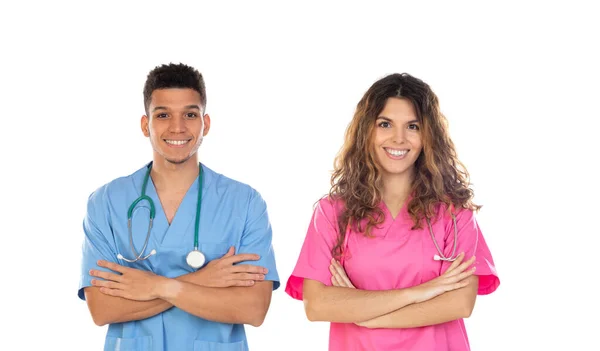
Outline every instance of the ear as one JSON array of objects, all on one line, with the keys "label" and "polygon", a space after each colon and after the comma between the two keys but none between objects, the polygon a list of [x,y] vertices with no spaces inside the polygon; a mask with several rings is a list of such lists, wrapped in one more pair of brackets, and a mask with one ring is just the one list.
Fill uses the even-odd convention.
[{"label": "ear", "polygon": [[141,118],[141,129],[145,137],[149,137],[150,136],[149,129],[149,117],[145,115],[144,114]]},{"label": "ear", "polygon": [[210,124],[211,122],[210,117],[208,114],[204,114],[203,119],[204,123],[204,127],[203,136],[206,136],[208,133],[210,129]]}]

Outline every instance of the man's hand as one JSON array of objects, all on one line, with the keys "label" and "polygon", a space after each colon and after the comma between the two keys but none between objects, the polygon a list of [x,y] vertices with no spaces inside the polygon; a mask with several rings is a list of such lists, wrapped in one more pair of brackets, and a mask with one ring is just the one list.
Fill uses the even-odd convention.
[{"label": "man's hand", "polygon": [[158,297],[156,289],[162,279],[166,279],[151,272],[125,267],[115,263],[99,260],[98,266],[106,268],[118,273],[105,272],[98,270],[91,270],[90,275],[103,279],[92,279],[92,285],[100,288],[100,292],[107,295],[121,297],[132,300],[141,301],[147,301],[152,300]]},{"label": "man's hand", "polygon": [[247,286],[252,286],[257,281],[263,281],[267,272],[267,268],[248,264],[238,265],[233,264],[244,261],[252,261],[259,260],[261,256],[254,254],[240,254],[234,255],[235,251],[234,247],[230,247],[229,251],[225,255],[218,259],[211,261],[204,267],[194,273],[194,283],[207,287],[220,287]]}]

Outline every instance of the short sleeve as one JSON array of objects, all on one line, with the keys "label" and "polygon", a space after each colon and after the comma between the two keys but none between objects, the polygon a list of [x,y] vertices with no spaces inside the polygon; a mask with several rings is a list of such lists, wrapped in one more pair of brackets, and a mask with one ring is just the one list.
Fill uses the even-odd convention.
[{"label": "short sleeve", "polygon": [[248,212],[241,240],[240,246],[236,253],[250,253],[260,255],[259,261],[245,261],[237,264],[250,264],[264,267],[268,269],[265,279],[273,282],[273,290],[277,290],[280,285],[280,281],[276,265],[274,249],[272,243],[272,229],[269,218],[266,203],[258,192],[253,191],[250,198]]},{"label": "short sleeve", "polygon": [[80,279],[78,293],[80,299],[85,300],[84,288],[91,286],[92,276],[88,273],[92,269],[101,269],[106,271],[97,265],[97,260],[106,260],[112,262],[118,262],[114,248],[109,242],[107,238],[111,238],[111,231],[104,213],[104,201],[103,197],[104,191],[100,189],[91,194],[88,200],[87,209],[83,222],[83,231],[84,235],[82,249]]},{"label": "short sleeve", "polygon": [[[473,211],[462,209],[456,216],[456,221],[458,237],[455,256],[462,252],[465,252],[465,260],[469,259],[474,255],[477,257],[474,265],[476,269],[475,274],[479,279],[478,295],[486,295],[492,293],[498,288],[500,282],[493,259],[492,255],[481,232],[480,228]],[[444,255],[449,258],[454,248],[454,231],[453,222],[450,218],[446,232]],[[442,268],[442,272],[446,271],[453,262],[444,261]]]},{"label": "short sleeve", "polygon": [[331,275],[329,268],[333,256],[331,251],[335,245],[338,234],[336,212],[332,202],[328,199],[321,199],[314,210],[308,230],[296,264],[294,269],[286,284],[286,293],[295,299],[303,300],[303,283],[304,279],[309,279],[318,281],[326,285],[331,285]]}]

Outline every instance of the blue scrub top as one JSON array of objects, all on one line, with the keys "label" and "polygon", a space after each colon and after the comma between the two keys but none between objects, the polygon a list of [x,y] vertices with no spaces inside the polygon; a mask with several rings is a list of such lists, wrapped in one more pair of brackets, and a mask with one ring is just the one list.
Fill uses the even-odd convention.
[{"label": "blue scrub top", "polygon": [[[116,258],[119,253],[130,259],[134,258],[130,245],[127,223],[127,211],[132,202],[140,196],[148,164],[129,176],[118,178],[94,191],[89,198],[83,228],[85,234],[78,296],[84,301],[84,288],[91,286],[90,269],[99,269],[96,262],[101,259],[117,263],[124,266],[151,271],[156,274],[172,278],[193,272],[184,259],[193,248],[198,184],[197,178],[186,194],[169,226],[151,177],[148,182],[146,193],[154,202],[156,210],[153,226],[145,255],[154,249],[158,252],[146,260],[130,263]],[[273,281],[273,291],[280,285],[272,244],[272,231],[265,202],[257,191],[249,186],[221,175],[202,165],[204,176],[199,236],[199,248],[205,255],[208,261],[222,257],[232,245],[237,253],[252,253],[260,255],[260,261],[240,262],[266,267],[268,271],[265,280]],[[248,350],[244,325],[219,323],[200,318],[175,307],[144,320],[113,324],[109,325],[104,350],[153,350],[157,351]],[[145,200],[137,204],[132,216],[133,241],[138,252],[143,246],[146,237],[151,209]]]}]

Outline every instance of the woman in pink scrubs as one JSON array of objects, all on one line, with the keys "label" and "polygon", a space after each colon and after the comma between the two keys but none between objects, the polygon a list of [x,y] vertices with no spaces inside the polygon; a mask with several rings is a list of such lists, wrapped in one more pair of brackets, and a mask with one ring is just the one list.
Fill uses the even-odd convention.
[{"label": "woman in pink scrubs", "polygon": [[491,253],[487,246],[474,214],[481,206],[474,204],[467,172],[458,158],[436,95],[426,83],[407,74],[392,74],[374,83],[359,102],[354,116],[347,130],[344,145],[336,160],[330,194],[319,201],[312,217],[295,269],[287,282],[286,291],[292,298],[303,300],[309,321],[331,321],[329,351],[370,350],[446,350],[461,351],[470,349],[463,319],[469,317],[474,307],[476,296],[493,293],[500,284]]}]

